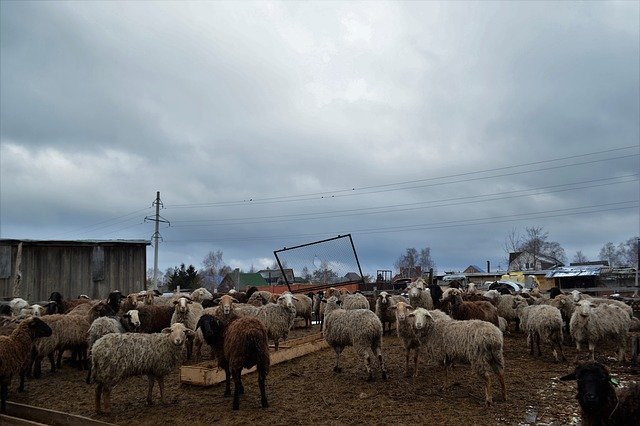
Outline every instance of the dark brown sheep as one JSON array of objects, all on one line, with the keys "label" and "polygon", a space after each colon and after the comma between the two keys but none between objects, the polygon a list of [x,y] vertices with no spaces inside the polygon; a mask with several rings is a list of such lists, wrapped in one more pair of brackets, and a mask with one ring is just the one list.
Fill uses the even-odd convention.
[{"label": "dark brown sheep", "polygon": [[635,382],[617,392],[614,386],[618,383],[613,381],[606,366],[597,362],[590,362],[576,366],[574,372],[560,378],[560,380],[576,380],[578,388],[577,398],[581,409],[582,425],[587,426],[604,425],[614,425],[619,426],[640,424],[640,383]]},{"label": "dark brown sheep", "polygon": [[162,332],[163,329],[170,327],[172,318],[174,311],[174,305],[141,305],[136,308],[138,311],[140,323],[140,328],[136,331],[143,333],[157,333]]},{"label": "dark brown sheep", "polygon": [[19,372],[23,372],[27,363],[33,340],[40,337],[50,336],[52,332],[51,328],[40,319],[36,317],[32,317],[21,322],[11,334],[10,336],[0,336],[0,413],[6,413],[6,402],[8,394],[8,388],[13,375]]},{"label": "dark brown sheep", "polygon": [[263,323],[255,317],[241,317],[228,325],[224,338],[224,353],[234,381],[234,389],[233,410],[239,410],[239,396],[244,393],[241,377],[242,368],[250,368],[256,365],[261,398],[261,406],[266,409],[268,405],[266,394],[266,376],[269,370],[270,362],[268,343],[267,330]]},{"label": "dark brown sheep", "polygon": [[462,300],[462,290],[450,288],[444,292],[443,301],[450,301],[451,317],[457,320],[465,320],[476,319],[490,322],[498,327],[499,325],[498,314],[497,309],[491,302],[483,301],[468,302]]}]

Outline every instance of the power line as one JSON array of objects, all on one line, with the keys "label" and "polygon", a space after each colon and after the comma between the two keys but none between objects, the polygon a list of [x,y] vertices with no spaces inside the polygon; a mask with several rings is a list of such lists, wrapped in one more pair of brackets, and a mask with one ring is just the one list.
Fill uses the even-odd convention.
[{"label": "power line", "polygon": [[[173,223],[192,223],[185,225],[174,225],[175,228],[188,227],[196,227],[222,225],[239,225],[273,223],[293,221],[313,220],[353,216],[391,213],[445,207],[486,202],[492,202],[507,199],[520,198],[535,195],[543,195],[555,193],[600,187],[623,183],[636,182],[637,174],[631,174],[610,178],[597,179],[573,183],[547,186],[543,187],[461,197],[391,205],[324,212],[306,213],[243,218],[184,220],[178,220]],[[633,178],[628,180],[577,186],[583,184],[608,181],[622,178]],[[538,191],[552,189],[542,193]],[[529,193],[518,194],[525,191]]]},{"label": "power line", "polygon": [[56,238],[63,235],[74,234],[81,234],[79,233],[94,231],[107,228],[113,226],[130,221],[131,218],[119,221],[108,225],[99,226],[107,223],[132,216],[137,215],[149,209],[150,207],[145,208],[137,210],[126,214],[102,221],[96,223],[60,233],[52,235],[50,238]]},{"label": "power line", "polygon": [[[287,238],[292,238],[314,237],[332,235],[343,235],[349,233],[353,234],[357,233],[366,234],[388,233],[449,228],[464,226],[492,224],[528,220],[534,220],[575,215],[579,215],[633,209],[638,209],[638,199],[629,201],[619,202],[552,210],[490,217],[431,223],[432,224],[420,224],[406,225],[399,227],[388,227],[370,228],[332,232],[307,233],[303,234],[244,237],[237,237],[210,239],[165,240],[165,243],[208,242],[213,243],[235,241],[240,242],[277,240],[281,241]],[[575,211],[595,208],[597,210],[585,211]],[[607,206],[617,206],[607,208]]]},{"label": "power line", "polygon": [[598,162],[629,158],[640,155],[636,153],[632,154],[587,161],[546,167],[530,170],[520,170],[516,172],[475,177],[467,179],[461,179],[452,181],[389,189],[389,187],[441,180],[511,169],[566,160],[636,148],[636,145],[600,151],[526,163],[477,171],[460,173],[436,177],[392,183],[329,191],[284,196],[253,198],[242,200],[202,203],[168,205],[167,208],[188,208],[219,207],[252,204],[263,204],[305,201],[326,198],[338,198],[347,196],[362,195],[428,187],[486,179],[516,175],[596,163]]}]

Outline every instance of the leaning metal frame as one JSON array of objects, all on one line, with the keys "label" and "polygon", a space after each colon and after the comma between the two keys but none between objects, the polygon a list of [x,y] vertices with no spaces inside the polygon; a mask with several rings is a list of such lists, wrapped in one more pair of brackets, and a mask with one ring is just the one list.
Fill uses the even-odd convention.
[{"label": "leaning metal frame", "polygon": [[[364,279],[360,264],[351,234],[344,235],[339,235],[336,237],[305,244],[299,245],[292,247],[285,247],[282,249],[273,251],[279,267],[288,289],[291,293],[295,293],[291,289],[290,283],[285,273],[279,257],[278,258],[278,253],[286,251],[309,246],[348,237],[351,245],[358,269],[360,277],[360,280],[341,282],[336,286],[342,286],[352,284],[364,284]],[[333,284],[320,284],[318,285],[305,287],[303,291],[308,292],[325,289],[337,285]]]}]

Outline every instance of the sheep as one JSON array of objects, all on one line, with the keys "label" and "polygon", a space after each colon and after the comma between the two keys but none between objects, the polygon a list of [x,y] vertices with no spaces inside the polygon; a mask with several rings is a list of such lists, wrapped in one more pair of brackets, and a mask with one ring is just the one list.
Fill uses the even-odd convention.
[{"label": "sheep", "polygon": [[21,317],[35,316],[39,317],[45,314],[45,308],[38,304],[34,304],[24,308],[22,308],[18,316]]},{"label": "sheep", "polygon": [[506,319],[502,317],[498,316],[499,325],[498,327],[503,334],[507,333],[508,329],[508,323]]},{"label": "sheep", "polygon": [[49,301],[54,301],[58,306],[59,313],[66,313],[71,310],[76,306],[80,304],[88,303],[92,300],[83,298],[64,300],[60,292],[52,292],[50,296]]},{"label": "sheep", "polygon": [[632,426],[640,424],[640,382],[633,382],[616,392],[617,382],[610,375],[609,369],[603,364],[596,362],[589,362],[577,366],[573,372],[559,378],[563,381],[576,380],[578,389],[577,397],[581,410],[582,424],[586,426],[604,425],[619,426],[627,425]]},{"label": "sheep", "polygon": [[6,402],[8,395],[8,389],[14,374],[20,372],[22,378],[28,359],[33,341],[38,338],[50,336],[52,332],[51,328],[39,318],[33,317],[20,322],[10,336],[0,336],[0,413],[6,413]]},{"label": "sheep", "polygon": [[271,301],[273,297],[273,293],[266,291],[256,291],[249,297],[246,303],[255,306],[261,306],[265,305]]},{"label": "sheep", "polygon": [[462,301],[462,290],[454,288],[448,288],[443,294],[442,302],[451,301],[451,317],[458,320],[464,320],[477,319],[489,322],[493,324],[497,327],[499,326],[498,315],[498,310],[494,305],[486,301],[468,302]]},{"label": "sheep", "polygon": [[155,333],[160,332],[171,325],[171,319],[174,313],[174,305],[143,305],[137,307],[140,323],[139,332],[144,333]]},{"label": "sheep", "polygon": [[322,292],[317,292],[313,297],[313,307],[312,309],[315,320],[320,323],[320,328],[322,328],[322,324],[324,311],[324,305],[322,302],[324,296]]},{"label": "sheep", "polygon": [[324,338],[336,353],[336,362],[333,370],[337,373],[343,371],[339,365],[340,355],[344,348],[352,345],[356,353],[364,358],[365,365],[368,376],[368,381],[372,381],[374,378],[371,366],[371,357],[377,356],[381,372],[381,377],[386,380],[387,376],[382,353],[382,336],[383,332],[381,320],[369,309],[358,309],[346,310],[341,308],[342,302],[332,295],[326,302],[325,311],[325,319],[323,327]]},{"label": "sheep", "polygon": [[303,318],[305,321],[305,327],[311,327],[312,323],[312,311],[313,303],[312,299],[308,296],[304,294],[296,294],[293,299],[293,303],[295,307],[296,311],[296,318]]},{"label": "sheep", "polygon": [[[91,349],[94,343],[101,337],[110,333],[124,333],[125,330],[120,320],[113,317],[100,317],[93,321],[90,326],[88,332],[87,345],[89,349],[89,355],[91,355]],[[91,374],[91,367],[89,367],[85,383],[90,384]]]},{"label": "sheep", "polygon": [[12,315],[16,316],[20,315],[20,311],[24,308],[28,308],[29,307],[29,303],[25,300],[21,298],[12,298],[8,303],[11,308],[12,314]]},{"label": "sheep", "polygon": [[411,324],[412,318],[407,316],[413,309],[409,304],[400,301],[390,308],[394,311],[396,319],[396,331],[399,339],[400,339],[405,350],[405,356],[406,360],[405,365],[405,376],[409,378],[410,374],[409,365],[410,351],[414,349],[414,368],[413,377],[417,377],[418,373],[418,362],[420,354],[420,342],[415,333]]},{"label": "sheep", "polygon": [[345,293],[340,295],[340,300],[342,303],[342,308],[346,310],[359,309],[370,309],[370,305],[368,300],[363,294],[359,293],[349,294],[351,293]]},{"label": "sheep", "polygon": [[[181,297],[174,301],[175,308],[171,320],[171,324],[179,322],[184,324],[188,328],[193,331],[195,331],[198,320],[202,314],[203,310],[202,306],[200,303],[192,301],[189,297]],[[186,345],[187,351],[187,359],[191,359],[192,352],[195,344],[196,354],[196,359],[200,359],[201,353],[202,339],[196,335],[195,341],[190,338]]]},{"label": "sheep", "polygon": [[275,352],[279,350],[279,339],[286,340],[288,336],[289,331],[292,327],[296,316],[296,310],[293,303],[295,297],[290,293],[284,293],[277,298],[277,303],[269,303],[263,306],[257,308],[255,316],[263,322],[266,326],[269,339],[274,341]]},{"label": "sheep", "polygon": [[389,324],[389,332],[391,329],[392,323],[396,323],[396,317],[395,313],[392,308],[396,303],[400,302],[409,303],[404,297],[396,295],[391,295],[385,291],[381,291],[376,300],[375,309],[375,313],[381,321],[383,325],[383,332],[384,334],[385,324]]},{"label": "sheep", "polygon": [[514,322],[515,324],[515,331],[520,331],[520,319],[516,311],[516,308],[519,302],[526,302],[521,296],[508,294],[502,294],[493,299],[497,301],[497,309],[498,315],[506,319],[507,323]]},{"label": "sheep", "polygon": [[617,306],[607,304],[595,305],[588,299],[583,299],[579,301],[570,321],[570,332],[576,343],[576,363],[583,345],[587,344],[591,355],[591,361],[595,361],[594,356],[595,347],[597,343],[606,342],[612,342],[618,349],[619,361],[621,365],[625,359],[625,346],[629,328],[631,323],[631,319],[624,310]]},{"label": "sheep", "polygon": [[521,301],[518,306],[517,309],[523,331],[527,334],[527,339],[530,349],[530,355],[534,355],[534,342],[537,346],[537,355],[541,357],[540,342],[541,338],[550,344],[555,358],[555,363],[559,361],[558,354],[558,350],[563,361],[567,361],[562,348],[563,337],[562,328],[563,328],[562,317],[559,309],[549,305],[529,305]]},{"label": "sheep", "polygon": [[559,309],[561,313],[564,325],[564,330],[567,336],[571,336],[569,328],[570,320],[575,310],[576,306],[571,295],[559,294],[554,298],[549,300],[548,304],[555,307]]},{"label": "sheep", "polygon": [[96,341],[92,348],[92,381],[96,383],[95,402],[96,414],[110,413],[110,401],[111,391],[114,386],[128,377],[142,375],[147,375],[149,383],[147,397],[147,404],[153,405],[152,392],[156,379],[160,389],[160,400],[164,404],[164,377],[174,371],[182,359],[182,347],[186,340],[194,337],[194,332],[186,327],[181,323],[173,323],[170,328],[163,329],[161,333],[146,334],[132,333],[118,334],[114,333],[105,335]]},{"label": "sheep", "polygon": [[498,377],[501,387],[502,398],[506,402],[506,390],[504,378],[503,336],[498,327],[485,321],[477,320],[469,320],[461,321],[434,317],[433,312],[421,308],[417,308],[408,315],[414,317],[413,328],[421,343],[433,359],[444,361],[445,371],[444,389],[448,388],[448,371],[454,362],[470,364],[479,376],[484,380],[485,405],[492,405],[491,379],[490,372],[493,371]]},{"label": "sheep", "polygon": [[426,287],[426,282],[421,278],[408,285],[408,291],[409,303],[414,307],[421,307],[430,310],[434,308],[434,303],[432,298],[430,289]]},{"label": "sheep", "polygon": [[242,317],[228,325],[224,338],[224,352],[228,367],[234,380],[234,389],[233,410],[239,410],[239,395],[244,393],[241,377],[242,368],[249,368],[256,366],[258,373],[258,380],[261,397],[261,408],[268,408],[268,403],[266,395],[266,376],[269,370],[270,363],[267,330],[259,319],[251,317]]}]

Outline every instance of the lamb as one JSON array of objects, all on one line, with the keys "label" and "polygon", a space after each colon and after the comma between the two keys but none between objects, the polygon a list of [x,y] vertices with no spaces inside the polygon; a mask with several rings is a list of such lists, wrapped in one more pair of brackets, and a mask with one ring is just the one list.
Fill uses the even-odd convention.
[{"label": "lamb", "polygon": [[444,292],[442,300],[445,301],[451,301],[451,317],[458,320],[464,320],[477,319],[489,322],[493,324],[497,327],[499,326],[498,315],[498,311],[496,307],[488,301],[467,302],[462,300],[462,293],[461,289],[449,288]]},{"label": "lamb", "polygon": [[336,353],[336,363],[334,367],[334,372],[338,373],[342,371],[339,365],[340,355],[345,347],[352,346],[358,355],[363,356],[368,376],[367,380],[372,381],[374,378],[371,366],[371,358],[377,355],[382,378],[386,380],[387,376],[382,353],[382,336],[383,332],[381,320],[369,309],[359,309],[345,310],[339,306],[343,303],[333,296],[326,300],[325,313],[325,319],[323,327],[324,338]]},{"label": "lamb", "polygon": [[385,324],[389,325],[388,329],[391,330],[391,325],[396,322],[396,315],[393,309],[393,306],[400,302],[409,303],[404,297],[396,295],[391,295],[385,291],[381,291],[376,300],[375,309],[375,313],[381,321],[383,325],[383,332],[384,334]]},{"label": "lamb", "polygon": [[50,336],[52,332],[51,328],[40,319],[41,318],[33,317],[20,322],[10,336],[0,336],[0,413],[6,413],[6,402],[8,395],[8,389],[12,379],[13,375],[19,372],[23,373],[28,360],[33,341],[38,338]]},{"label": "lamb", "polygon": [[430,290],[427,288],[426,283],[422,278],[420,278],[408,286],[408,290],[409,302],[413,307],[421,307],[430,310],[434,308],[434,305]]},{"label": "lamb", "polygon": [[498,377],[500,383],[503,400],[506,401],[506,389],[504,381],[503,337],[498,327],[485,321],[477,320],[470,320],[460,321],[434,317],[433,313],[422,308],[417,308],[408,315],[414,318],[413,328],[419,340],[433,359],[443,360],[445,368],[445,390],[448,385],[448,371],[454,362],[468,363],[484,381],[485,403],[488,406],[492,404],[491,379],[490,372],[493,371]]},{"label": "lamb", "polygon": [[[203,312],[202,304],[193,301],[188,297],[181,297],[174,301],[175,308],[171,320],[171,324],[179,322],[183,324],[190,330],[195,331],[199,319]],[[202,339],[197,336],[194,340],[190,339],[186,344],[187,350],[187,359],[191,359],[191,357],[195,342],[196,354],[196,359],[200,359],[201,353]]]},{"label": "lamb", "polygon": [[596,362],[590,362],[577,366],[573,372],[560,378],[560,380],[576,380],[578,389],[577,397],[581,410],[582,424],[586,426],[606,425],[617,426],[634,426],[640,424],[640,382],[633,382],[616,392],[614,385],[617,385],[606,366]]},{"label": "lamb", "polygon": [[303,318],[305,321],[305,327],[311,327],[312,323],[312,311],[313,303],[312,299],[308,296],[304,294],[297,294],[293,299],[293,303],[296,310],[296,318]]},{"label": "lamb", "polygon": [[631,323],[631,319],[626,312],[618,306],[606,304],[596,305],[592,303],[589,299],[584,299],[579,301],[575,311],[572,316],[570,322],[570,332],[576,343],[576,363],[583,345],[587,344],[591,355],[591,361],[595,361],[594,356],[594,352],[596,344],[604,342],[612,342],[618,349],[619,361],[621,365],[625,359],[625,347],[629,328]]},{"label": "lamb", "polygon": [[412,317],[408,317],[408,315],[413,309],[409,304],[400,301],[390,308],[394,311],[396,319],[396,329],[398,337],[402,342],[405,352],[405,356],[406,360],[405,365],[405,376],[410,377],[409,363],[410,353],[413,348],[414,351],[414,367],[413,378],[417,377],[418,373],[418,362],[420,354],[420,342],[415,333],[412,326]]},{"label": "lamb", "polygon": [[558,355],[558,350],[563,361],[567,361],[562,348],[563,337],[562,328],[563,328],[562,317],[559,309],[549,305],[527,305],[526,302],[520,302],[517,309],[523,331],[527,334],[527,339],[530,349],[530,355],[534,355],[534,341],[537,346],[537,355],[541,357],[540,342],[541,338],[550,344],[555,358],[555,362],[559,362]]},{"label": "lamb", "polygon": [[194,337],[194,332],[186,327],[181,323],[174,323],[170,328],[166,328],[160,333],[147,334],[131,333],[118,334],[114,333],[105,335],[96,341],[92,348],[92,379],[97,384],[95,396],[96,414],[110,413],[110,401],[111,391],[114,386],[128,377],[142,375],[147,375],[149,383],[147,401],[150,406],[153,402],[152,393],[154,384],[157,379],[160,390],[160,400],[164,404],[164,377],[173,372],[180,362],[182,357],[182,347],[186,340]]},{"label": "lamb", "polygon": [[24,308],[22,308],[18,316],[23,318],[26,317],[31,316],[35,316],[39,317],[45,314],[45,308],[38,304],[34,304]]}]

